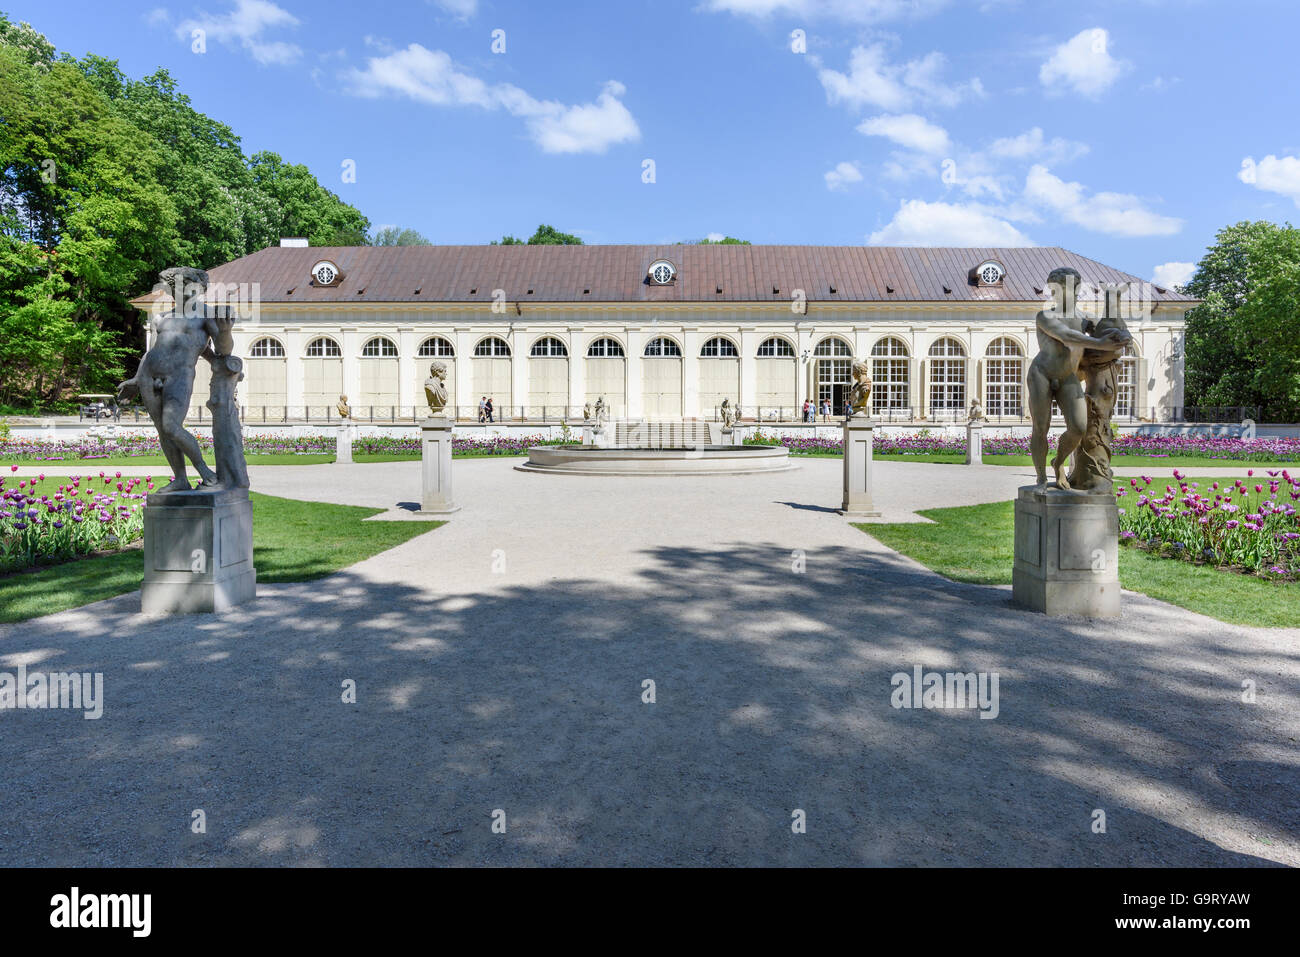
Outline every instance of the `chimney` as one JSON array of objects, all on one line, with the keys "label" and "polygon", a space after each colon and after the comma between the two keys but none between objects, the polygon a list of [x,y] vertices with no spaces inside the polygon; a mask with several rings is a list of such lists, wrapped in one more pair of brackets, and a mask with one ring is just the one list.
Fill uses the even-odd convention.
[{"label": "chimney", "polygon": [[295,237],[282,237],[279,244],[282,248],[287,247],[302,248],[310,246],[307,238]]}]

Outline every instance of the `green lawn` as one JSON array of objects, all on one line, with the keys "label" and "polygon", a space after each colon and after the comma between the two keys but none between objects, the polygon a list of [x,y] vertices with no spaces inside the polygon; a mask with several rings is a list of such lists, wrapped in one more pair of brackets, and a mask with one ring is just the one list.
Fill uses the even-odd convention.
[{"label": "green lawn", "polygon": [[[1119,575],[1123,587],[1232,624],[1271,627],[1300,627],[1300,584],[1277,582],[1148,554],[1135,547],[1121,546]],[[858,528],[893,549],[916,560],[949,579],[980,584],[1010,584],[1012,578],[1014,523],[1013,501],[962,507],[925,510],[918,513],[936,524],[856,524]]]},{"label": "green lawn", "polygon": [[[254,562],[259,583],[302,582],[316,580],[440,526],[445,522],[403,521],[362,521],[382,510],[370,508],[298,501],[251,493],[254,525]],[[0,622],[13,622],[76,607],[137,589],[141,583],[143,558],[139,548],[70,562],[35,571],[0,577]]]}]

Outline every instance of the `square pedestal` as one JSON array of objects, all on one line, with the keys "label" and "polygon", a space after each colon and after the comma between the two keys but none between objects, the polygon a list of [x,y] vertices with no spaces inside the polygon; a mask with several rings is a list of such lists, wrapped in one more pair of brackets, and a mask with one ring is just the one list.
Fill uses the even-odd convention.
[{"label": "square pedestal", "polygon": [[246,488],[153,493],[147,497],[144,515],[144,577],[142,587],[142,613],[154,615],[222,612],[244,605],[256,598],[256,574],[253,563],[252,510]]},{"label": "square pedestal", "polygon": [[1120,586],[1118,578],[1118,509],[1113,492],[1077,492],[1034,486],[1020,487],[1015,506],[1015,544],[1013,574],[1013,602],[1025,608],[1054,616],[1118,617],[1120,613]]},{"label": "square pedestal", "polygon": [[874,507],[872,495],[872,475],[874,423],[868,418],[850,418],[845,419],[843,429],[844,455],[843,462],[843,501],[840,513],[850,518],[880,517],[881,513]]},{"label": "square pedestal", "polygon": [[967,424],[967,443],[965,465],[982,465],[982,424],[977,422]]},{"label": "square pedestal", "polygon": [[454,503],[452,489],[452,421],[442,417],[431,417],[421,422],[422,479],[421,514],[448,514],[459,510],[460,506]]},{"label": "square pedestal", "polygon": [[338,427],[336,442],[336,453],[335,464],[353,464],[353,443],[356,432],[355,426],[345,423]]}]

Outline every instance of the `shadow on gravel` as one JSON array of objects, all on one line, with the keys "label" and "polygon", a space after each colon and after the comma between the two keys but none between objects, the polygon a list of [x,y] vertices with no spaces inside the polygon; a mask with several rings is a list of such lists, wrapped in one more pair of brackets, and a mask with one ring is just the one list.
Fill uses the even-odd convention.
[{"label": "shadow on gravel", "polygon": [[[72,712],[0,711],[0,833],[12,864],[413,865],[437,864],[1042,865],[1234,865],[1271,863],[1258,855],[1229,851],[1187,829],[1213,826],[1206,813],[1243,819],[1260,852],[1295,860],[1295,764],[1243,760],[1242,754],[1286,753],[1258,710],[1239,701],[1241,677],[1262,674],[1237,628],[1192,628],[1178,609],[1142,605],[1143,635],[1120,622],[1049,621],[1008,607],[1005,590],[950,583],[889,556],[851,547],[809,551],[797,573],[788,546],[736,543],[717,550],[657,549],[642,580],[626,588],[576,581],[441,598],[401,585],[375,585],[346,572],[309,585],[267,586],[253,609],[230,618],[140,619],[132,595],[94,606],[99,625],[82,633],[69,615],[0,628],[0,669],[104,671],[106,707],[99,722]],[[999,673],[999,717],[985,721],[973,710],[893,709],[891,675],[925,670]],[[1270,696],[1294,710],[1298,704],[1295,656],[1270,658]],[[793,809],[807,812],[807,834],[790,833]],[[490,832],[493,809],[506,811],[507,834]],[[207,834],[189,832],[194,809],[206,812]],[[1106,811],[1107,833],[1090,831],[1096,808]],[[347,680],[356,681],[357,704],[339,700]],[[645,680],[654,681],[656,703],[642,703]],[[1178,633],[1174,646],[1147,636]]]}]

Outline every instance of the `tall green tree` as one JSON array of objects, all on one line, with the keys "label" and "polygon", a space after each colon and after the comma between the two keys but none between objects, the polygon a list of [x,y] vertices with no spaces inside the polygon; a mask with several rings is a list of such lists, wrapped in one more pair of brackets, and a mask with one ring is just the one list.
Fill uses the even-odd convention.
[{"label": "tall green tree", "polygon": [[34,63],[21,50],[0,44],[0,311],[0,400],[8,404],[49,404],[71,389],[107,387],[121,372],[125,350],[120,334],[133,319],[124,291],[139,289],[175,253],[176,208],[157,180],[162,157],[107,102],[76,67],[66,62]]},{"label": "tall green tree", "polygon": [[1205,301],[1189,312],[1187,320],[1185,393],[1187,405],[1214,406],[1258,405],[1265,420],[1296,421],[1300,414],[1300,306],[1297,302],[1297,271],[1300,267],[1300,231],[1290,226],[1258,221],[1238,223],[1221,229],[1183,290]]},{"label": "tall green tree", "polygon": [[306,237],[313,246],[339,246],[366,245],[370,224],[365,216],[320,184],[305,165],[286,163],[277,153],[262,150],[249,159],[254,183],[269,202],[269,233],[259,244],[258,249],[284,236]]}]

